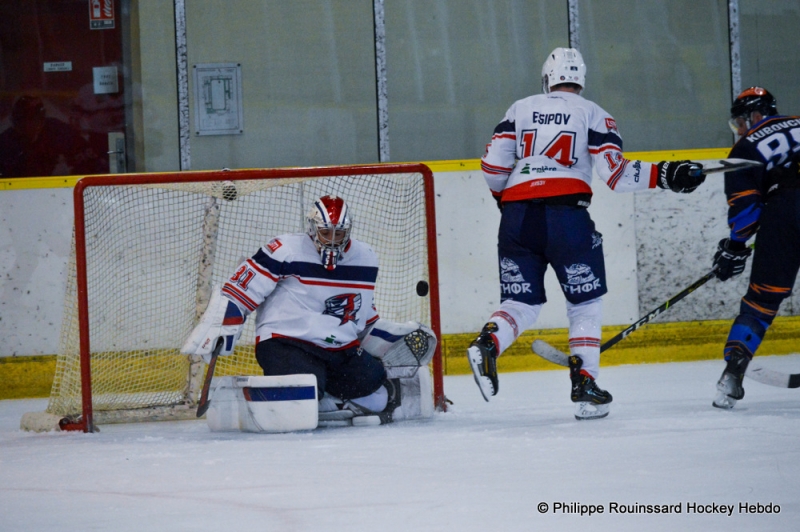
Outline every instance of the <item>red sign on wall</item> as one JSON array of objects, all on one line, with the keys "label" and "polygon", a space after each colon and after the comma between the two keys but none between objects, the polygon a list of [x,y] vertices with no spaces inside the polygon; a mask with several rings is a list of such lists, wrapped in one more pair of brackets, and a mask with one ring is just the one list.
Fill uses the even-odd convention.
[{"label": "red sign on wall", "polygon": [[114,0],[89,0],[90,29],[111,29],[115,28]]}]

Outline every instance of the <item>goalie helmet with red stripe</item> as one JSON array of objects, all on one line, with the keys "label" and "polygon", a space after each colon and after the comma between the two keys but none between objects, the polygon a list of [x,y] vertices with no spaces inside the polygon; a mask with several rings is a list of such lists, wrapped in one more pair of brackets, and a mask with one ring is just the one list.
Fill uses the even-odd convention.
[{"label": "goalie helmet with red stripe", "polygon": [[326,195],[316,200],[307,216],[308,228],[308,234],[312,239],[321,257],[323,266],[329,270],[334,270],[342,252],[348,247],[352,225],[348,206],[342,198],[334,195]]}]

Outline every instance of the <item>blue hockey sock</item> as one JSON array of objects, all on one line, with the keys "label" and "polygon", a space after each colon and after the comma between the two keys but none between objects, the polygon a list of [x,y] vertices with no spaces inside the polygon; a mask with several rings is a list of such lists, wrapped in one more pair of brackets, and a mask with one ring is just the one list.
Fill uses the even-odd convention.
[{"label": "blue hockey sock", "polygon": [[743,350],[748,356],[752,357],[757,350],[770,324],[747,314],[740,314],[736,319],[729,333],[727,341],[724,350],[725,361],[729,359],[730,351],[737,347]]}]

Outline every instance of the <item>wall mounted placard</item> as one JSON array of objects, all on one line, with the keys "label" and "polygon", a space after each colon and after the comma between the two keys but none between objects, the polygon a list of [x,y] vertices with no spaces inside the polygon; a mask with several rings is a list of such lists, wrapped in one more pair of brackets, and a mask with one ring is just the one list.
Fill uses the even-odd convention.
[{"label": "wall mounted placard", "polygon": [[194,101],[195,105],[194,130],[196,135],[230,135],[243,133],[243,119],[241,69],[241,63],[207,63],[194,65]]}]

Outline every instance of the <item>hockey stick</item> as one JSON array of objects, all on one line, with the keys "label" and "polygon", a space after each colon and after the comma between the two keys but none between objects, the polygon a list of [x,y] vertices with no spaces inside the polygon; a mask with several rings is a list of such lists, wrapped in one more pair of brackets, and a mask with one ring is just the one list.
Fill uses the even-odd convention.
[{"label": "hockey stick", "polygon": [[215,368],[216,362],[224,342],[224,339],[220,338],[217,342],[208,365],[208,367],[197,410],[196,417],[199,418],[203,416],[210,406],[209,393],[211,382]]},{"label": "hockey stick", "polygon": [[[603,344],[600,349],[601,353],[612,347],[642,326],[661,314],[673,305],[681,300],[711,279],[716,276],[716,270],[712,270],[658,307],[650,312]],[[567,355],[542,340],[535,340],[532,344],[531,348],[534,353],[554,363],[568,367]]]},{"label": "hockey stick", "polygon": [[[752,361],[744,374],[749,378],[766,385],[785,388],[800,388],[800,374],[790,374],[761,367]],[[532,345],[532,349],[534,353],[543,358],[558,365],[568,367],[568,356],[564,353],[547,343],[541,340],[535,340]]]},{"label": "hockey stick", "polygon": [[601,347],[601,352],[606,350],[625,338],[643,325],[651,321],[673,305],[681,300],[711,279],[716,276],[716,268],[704,275],[692,284],[640,319],[628,327],[606,342]]},{"label": "hockey stick", "polygon": [[800,374],[789,374],[752,365],[752,360],[745,373],[745,375],[751,379],[764,384],[778,387],[791,388],[796,388],[800,387]]},{"label": "hockey stick", "polygon": [[697,162],[693,162],[691,163],[693,167],[690,171],[690,175],[695,177],[702,174],[706,175],[715,173],[728,172],[764,165],[760,162],[745,159],[733,158],[728,159],[722,159],[717,162],[722,166],[708,168]]},{"label": "hockey stick", "polygon": [[[650,321],[664,311],[670,306],[679,301],[711,278],[715,272],[712,270],[686,289],[678,294],[656,309],[602,345],[601,353],[614,345],[644,324]],[[789,374],[760,367],[751,363],[744,374],[749,378],[766,385],[788,388],[800,388],[800,374]],[[557,365],[568,366],[568,356],[546,342],[536,339],[531,346],[532,351],[539,356]]]}]

